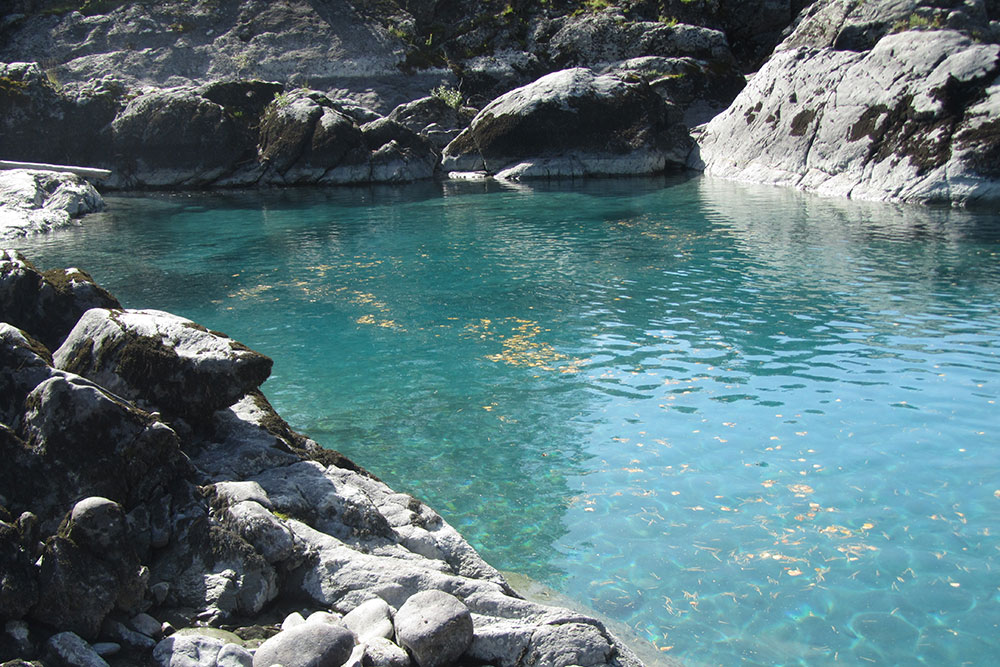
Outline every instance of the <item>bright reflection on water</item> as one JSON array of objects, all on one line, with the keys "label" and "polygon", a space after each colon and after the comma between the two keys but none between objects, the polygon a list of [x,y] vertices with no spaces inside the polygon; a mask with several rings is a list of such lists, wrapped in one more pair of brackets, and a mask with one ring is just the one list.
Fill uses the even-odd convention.
[{"label": "bright reflection on water", "polygon": [[128,306],[171,310],[230,334],[275,358],[275,372],[264,390],[292,425],[355,459],[394,486],[425,498],[465,534],[496,567],[524,572],[622,622],[665,652],[693,664],[986,664],[1000,652],[1000,460],[997,431],[1000,384],[1000,218],[983,214],[862,204],[697,179],[546,185],[514,189],[478,184],[112,199],[110,213],[88,219],[86,226],[19,244],[42,267],[77,265],[90,271]]}]

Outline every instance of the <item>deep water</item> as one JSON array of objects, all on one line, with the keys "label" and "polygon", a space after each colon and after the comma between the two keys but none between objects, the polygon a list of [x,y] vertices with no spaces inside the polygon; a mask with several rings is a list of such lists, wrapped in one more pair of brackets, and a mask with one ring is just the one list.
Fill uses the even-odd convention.
[{"label": "deep water", "polygon": [[110,209],[74,228],[16,243],[41,269],[73,265],[89,271],[127,306],[166,309],[227,333],[275,359],[274,373],[263,389],[293,427],[350,456],[395,487],[425,498],[499,568],[519,571],[630,627],[665,653],[691,664],[840,664],[925,665],[992,664],[1000,649],[1000,214],[847,202],[699,178],[561,183],[516,187],[479,183],[424,184],[404,187],[109,198]]}]

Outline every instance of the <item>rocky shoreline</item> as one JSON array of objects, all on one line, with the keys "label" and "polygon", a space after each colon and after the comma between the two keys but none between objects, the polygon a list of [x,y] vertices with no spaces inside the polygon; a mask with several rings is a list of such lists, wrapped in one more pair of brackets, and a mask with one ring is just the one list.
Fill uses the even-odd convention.
[{"label": "rocky shoreline", "polygon": [[370,665],[429,667],[462,664],[638,667],[640,660],[598,621],[579,612],[524,601],[437,513],[415,498],[392,490],[369,472],[289,428],[257,389],[270,373],[272,361],[219,333],[165,312],[126,309],[77,268],[40,272],[16,251],[0,252],[0,447],[5,464],[0,471],[0,662],[7,667],[31,665],[227,666]]},{"label": "rocky shoreline", "polygon": [[512,3],[350,2],[229,3],[214,1],[147,3],[88,0],[75,6],[40,0],[19,0],[0,28],[0,159],[85,165],[112,170],[106,189],[181,189],[412,181],[468,171],[507,179],[642,174],[689,168],[727,179],[784,185],[828,195],[877,200],[959,204],[997,201],[1000,196],[1000,4],[995,0],[751,1],[734,10],[713,2],[590,2]]}]

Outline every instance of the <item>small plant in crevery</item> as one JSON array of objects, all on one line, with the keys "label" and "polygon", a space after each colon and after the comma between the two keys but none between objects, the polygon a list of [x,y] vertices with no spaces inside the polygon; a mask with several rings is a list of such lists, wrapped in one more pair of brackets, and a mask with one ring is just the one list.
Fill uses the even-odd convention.
[{"label": "small plant in crevery", "polygon": [[276,108],[280,109],[288,106],[291,102],[290,98],[288,94],[284,92],[276,92],[272,101]]},{"label": "small plant in crevery", "polygon": [[463,100],[462,93],[456,89],[442,84],[431,90],[431,96],[442,101],[451,108],[458,109],[462,106]]}]

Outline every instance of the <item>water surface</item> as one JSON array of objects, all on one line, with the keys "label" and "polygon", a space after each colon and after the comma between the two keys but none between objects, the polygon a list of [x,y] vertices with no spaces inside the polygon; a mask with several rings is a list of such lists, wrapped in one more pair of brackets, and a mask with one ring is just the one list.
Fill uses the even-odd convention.
[{"label": "water surface", "polygon": [[997,433],[1000,381],[1000,215],[858,203],[698,178],[560,183],[521,187],[475,183],[376,188],[110,198],[110,210],[75,228],[19,243],[33,261],[44,268],[75,265],[89,271],[127,306],[170,310],[228,334],[275,358],[274,374],[263,388],[281,414],[296,428],[355,459],[394,486],[428,500],[498,568],[520,571],[628,626],[663,652],[692,664],[989,664],[1000,651],[1000,454]]}]

